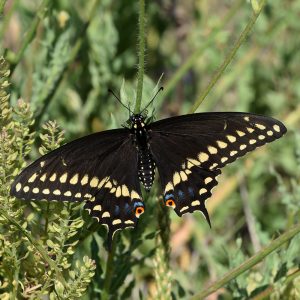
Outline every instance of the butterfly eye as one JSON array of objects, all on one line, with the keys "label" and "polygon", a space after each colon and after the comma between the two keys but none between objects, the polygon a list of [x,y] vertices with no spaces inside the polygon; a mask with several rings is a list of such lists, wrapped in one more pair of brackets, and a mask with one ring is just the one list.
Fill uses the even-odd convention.
[{"label": "butterfly eye", "polygon": [[140,206],[139,206],[137,207],[136,207],[135,211],[135,215],[138,219],[140,216],[140,215],[144,213],[144,207]]},{"label": "butterfly eye", "polygon": [[175,201],[172,199],[168,199],[166,202],[166,206],[175,208],[176,206]]}]

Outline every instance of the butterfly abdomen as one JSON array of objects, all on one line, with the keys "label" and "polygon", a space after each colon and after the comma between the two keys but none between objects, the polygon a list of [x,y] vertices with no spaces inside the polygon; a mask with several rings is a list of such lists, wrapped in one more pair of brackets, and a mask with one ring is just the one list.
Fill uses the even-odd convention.
[{"label": "butterfly abdomen", "polygon": [[155,164],[151,154],[149,150],[148,149],[146,150],[142,150],[138,151],[138,174],[140,182],[141,182],[147,191],[149,191],[153,183],[155,176]]}]

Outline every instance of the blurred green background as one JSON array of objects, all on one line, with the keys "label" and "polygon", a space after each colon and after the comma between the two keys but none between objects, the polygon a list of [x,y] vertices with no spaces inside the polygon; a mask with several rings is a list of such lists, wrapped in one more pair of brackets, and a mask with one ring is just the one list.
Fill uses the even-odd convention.
[{"label": "blurred green background", "polygon": [[[268,0],[250,36],[239,50],[235,58],[197,111],[240,111],[257,113],[275,117],[286,124],[289,132],[283,138],[252,153],[225,168],[212,197],[207,203],[212,222],[212,230],[208,227],[201,214],[186,215],[181,219],[170,211],[170,263],[167,267],[170,283],[165,294],[177,299],[188,299],[190,295],[199,291],[269,243],[278,233],[286,230],[299,220],[300,198],[300,28],[300,0]],[[128,113],[107,91],[108,87],[121,94],[123,101],[134,106],[137,73],[138,1],[86,1],[80,0],[66,1],[7,0],[0,21],[1,54],[5,56],[13,69],[10,89],[12,106],[21,98],[29,103],[35,117],[35,130],[41,131],[42,124],[48,120],[56,120],[65,133],[66,141],[93,132],[119,127],[128,119]],[[146,44],[146,69],[143,102],[148,103],[159,78],[163,75],[160,85],[166,88],[154,103],[156,119],[187,113],[201,94],[250,19],[253,11],[250,1],[218,1],[181,1],[161,0],[146,2]],[[157,184],[145,200],[149,207],[138,227],[140,243],[130,249],[131,233],[122,233],[115,256],[111,293],[113,299],[165,299],[157,294],[163,278],[156,275],[160,262],[154,252],[156,238],[150,234],[158,230],[157,205],[160,188]],[[299,255],[300,243],[298,236],[290,245],[271,255],[262,263],[237,278],[224,288],[210,295],[209,299],[300,299],[299,279],[287,280],[289,275],[299,271]],[[99,299],[105,278],[106,255],[102,243],[106,232],[102,229],[79,245],[74,256],[78,258],[87,255],[98,261],[96,275],[82,299]],[[174,74],[192,57],[191,67],[174,83]],[[29,160],[36,158],[41,141],[37,139]],[[130,266],[118,278],[125,257]],[[266,298],[262,293],[269,290]]]}]

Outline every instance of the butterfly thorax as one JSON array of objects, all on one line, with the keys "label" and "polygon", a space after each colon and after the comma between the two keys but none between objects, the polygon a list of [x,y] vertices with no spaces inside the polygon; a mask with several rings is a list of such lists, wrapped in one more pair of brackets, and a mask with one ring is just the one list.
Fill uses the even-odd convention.
[{"label": "butterfly thorax", "polygon": [[133,139],[134,144],[137,149],[138,157],[138,176],[140,181],[143,185],[147,191],[149,191],[153,183],[155,176],[155,165],[150,149],[149,142],[149,138],[145,122],[143,116],[139,114],[135,114],[131,116],[131,131]]}]

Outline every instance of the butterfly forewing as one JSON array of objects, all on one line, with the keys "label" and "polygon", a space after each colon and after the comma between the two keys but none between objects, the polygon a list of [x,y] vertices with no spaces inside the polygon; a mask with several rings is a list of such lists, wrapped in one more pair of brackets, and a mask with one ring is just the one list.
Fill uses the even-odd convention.
[{"label": "butterfly forewing", "polygon": [[16,177],[11,189],[12,195],[25,200],[36,200],[87,201],[85,207],[99,222],[108,226],[111,238],[115,230],[127,227],[134,227],[138,216],[135,212],[138,207],[143,207],[137,173],[137,161],[135,149],[130,139],[130,133],[128,129],[106,131],[94,134],[78,139],[59,148],[42,157],[26,168]]},{"label": "butterfly forewing", "polygon": [[[206,199],[211,196],[211,189],[217,184],[216,176],[220,174],[220,168],[260,146],[279,138],[286,132],[285,126],[277,120],[268,117],[243,113],[202,113],[171,118],[153,123],[149,125],[149,132],[151,149],[160,175],[166,204],[174,207],[178,215],[196,210],[201,210],[209,222],[208,215],[204,205]],[[169,201],[170,198],[175,202]]]}]

